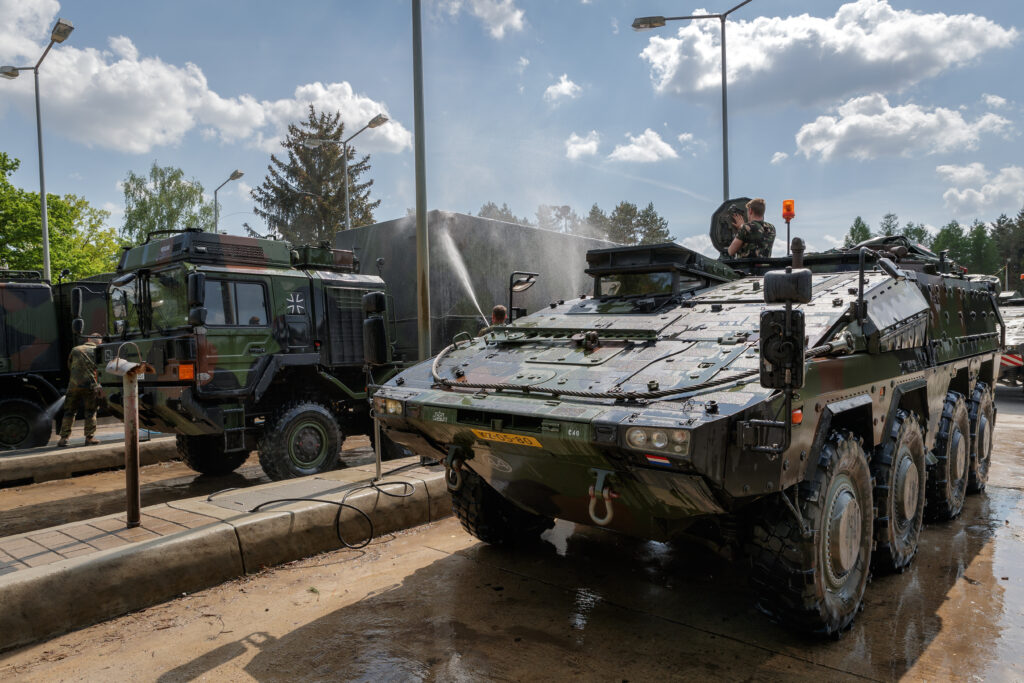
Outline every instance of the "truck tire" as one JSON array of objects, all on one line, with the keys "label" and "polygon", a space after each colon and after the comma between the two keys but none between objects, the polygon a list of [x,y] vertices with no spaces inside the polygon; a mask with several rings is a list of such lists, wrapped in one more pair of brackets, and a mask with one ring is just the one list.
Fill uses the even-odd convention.
[{"label": "truck tire", "polygon": [[937,462],[928,468],[926,516],[930,521],[941,521],[955,519],[962,511],[967,488],[970,463],[970,422],[968,409],[962,393],[949,391],[943,406],[934,452]]},{"label": "truck tire", "polygon": [[266,423],[263,435],[258,445],[260,463],[267,476],[274,480],[280,480],[316,474],[338,468],[343,437],[334,415],[323,405],[309,401],[288,403],[277,410]]},{"label": "truck tire", "polygon": [[220,435],[206,435],[190,436],[178,434],[176,438],[176,448],[184,463],[191,469],[204,475],[219,476],[231,473],[245,462],[249,454],[246,450],[228,453],[224,453],[224,437]]},{"label": "truck tire", "polygon": [[513,545],[537,540],[541,533],[554,525],[553,519],[525,511],[505,499],[481,477],[467,467],[461,469],[462,483],[458,491],[451,491],[453,511],[466,531],[483,542],[495,545]]},{"label": "truck tire", "polygon": [[986,383],[978,382],[969,405],[969,413],[971,436],[971,454],[968,484],[968,493],[979,493],[984,491],[988,478],[993,444],[992,439],[996,418],[996,413],[991,390]]},{"label": "truck tire", "polygon": [[875,572],[886,573],[904,570],[911,562],[917,551],[923,520],[925,497],[926,458],[923,433],[916,414],[898,409],[889,434],[872,459],[871,471],[874,482],[874,503],[878,514],[874,522],[875,551],[871,557]]},{"label": "truck tire", "polygon": [[52,433],[50,421],[45,412],[45,407],[34,401],[26,398],[8,398],[0,401],[0,449],[15,449],[36,447],[46,445]]},{"label": "truck tire", "polygon": [[[873,507],[871,479],[867,459],[858,439],[846,431],[832,431],[827,438],[810,479],[798,485],[800,521],[778,496],[770,497],[753,517],[748,551],[752,562],[751,582],[762,610],[787,625],[801,631],[837,636],[850,626],[861,605],[870,569]],[[805,537],[803,527],[810,531]]]}]

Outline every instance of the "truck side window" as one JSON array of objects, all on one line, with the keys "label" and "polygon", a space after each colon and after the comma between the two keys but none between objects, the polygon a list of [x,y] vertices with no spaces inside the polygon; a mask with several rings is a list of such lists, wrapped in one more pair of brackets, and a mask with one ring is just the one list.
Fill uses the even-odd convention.
[{"label": "truck side window", "polygon": [[267,322],[266,304],[263,286],[255,283],[236,283],[236,303],[237,319],[241,325],[265,326]]},{"label": "truck side window", "polygon": [[231,282],[208,279],[205,285],[205,305],[207,309],[207,325],[229,325],[234,324],[233,308],[231,298]]}]

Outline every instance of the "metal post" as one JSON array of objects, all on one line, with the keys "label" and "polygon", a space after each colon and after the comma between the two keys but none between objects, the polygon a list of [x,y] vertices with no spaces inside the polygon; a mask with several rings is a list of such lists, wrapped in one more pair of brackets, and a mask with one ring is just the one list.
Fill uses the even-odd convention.
[{"label": "metal post", "polygon": [[141,365],[124,374],[123,379],[125,464],[126,482],[127,528],[133,528],[141,525],[140,461],[139,454],[138,426],[139,422],[138,411],[138,372],[142,369]]},{"label": "metal post", "polygon": [[352,228],[350,217],[349,179],[347,165],[348,148],[347,141],[342,143],[343,149],[342,159],[343,165],[344,198],[345,204],[345,230]]},{"label": "metal post", "polygon": [[48,219],[47,198],[45,184],[44,162],[41,115],[39,84],[39,70],[38,64],[33,68],[35,84],[35,95],[39,165],[42,236],[42,250],[44,279],[48,281],[51,279],[51,270],[49,248]]},{"label": "metal post", "polygon": [[417,251],[416,266],[417,295],[418,339],[419,359],[427,359],[431,354],[431,334],[429,276],[429,242],[427,228],[427,203],[425,167],[424,112],[421,21],[421,0],[412,0],[412,27],[414,83],[415,165],[416,187],[416,247]]},{"label": "metal post", "polygon": [[214,233],[218,233],[219,217],[219,207],[217,197],[219,190],[227,181],[224,182],[214,190],[214,206],[215,214]]},{"label": "metal post", "polygon": [[722,91],[723,168],[723,201],[727,201],[730,197],[729,190],[729,165],[728,142],[727,68],[726,63],[726,15],[721,15],[720,19],[721,35],[721,59],[722,71],[721,75]]},{"label": "metal post", "polygon": [[374,415],[374,437],[376,473],[373,482],[380,481],[382,478],[382,449],[380,425],[378,418]]},{"label": "metal post", "polygon": [[1008,284],[1008,274],[1010,265],[1010,261],[1008,258],[1006,261],[1006,265],[1004,273],[1004,291],[1009,289]]}]

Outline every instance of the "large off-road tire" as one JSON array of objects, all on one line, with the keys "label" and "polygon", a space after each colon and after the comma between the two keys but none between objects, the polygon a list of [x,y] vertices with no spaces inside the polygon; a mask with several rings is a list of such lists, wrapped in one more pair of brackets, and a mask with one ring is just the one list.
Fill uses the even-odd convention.
[{"label": "large off-road tire", "polygon": [[264,433],[258,444],[259,460],[264,471],[273,481],[316,474],[338,468],[343,436],[334,415],[323,405],[313,402],[304,401],[287,404],[277,410],[265,424]]},{"label": "large off-road tire", "polygon": [[52,433],[50,420],[45,414],[45,407],[32,400],[25,398],[9,398],[0,400],[0,449],[15,449],[36,447],[46,445]]},{"label": "large off-road tire", "polygon": [[196,436],[176,435],[176,449],[186,465],[195,471],[205,475],[218,476],[229,474],[243,464],[248,457],[248,452],[240,451],[228,453],[224,452],[224,435],[200,435]]},{"label": "large off-road tire", "polygon": [[874,481],[874,502],[877,513],[874,524],[875,549],[871,557],[875,572],[886,573],[903,570],[910,564],[917,551],[923,521],[925,502],[926,452],[923,433],[916,414],[898,410],[887,438],[879,447],[872,459],[871,470]]},{"label": "large off-road tire", "polygon": [[535,541],[542,532],[554,525],[553,519],[525,511],[504,498],[480,476],[467,467],[461,469],[462,482],[460,489],[451,492],[453,511],[465,530],[478,539],[488,544],[505,545]]},{"label": "large off-road tire", "polygon": [[801,524],[779,495],[768,499],[753,517],[748,551],[752,564],[751,581],[761,609],[782,622],[801,631],[838,635],[850,626],[862,603],[871,561],[873,508],[871,479],[867,459],[858,439],[847,431],[832,431],[822,449],[810,479],[798,485],[800,518],[810,534],[802,533]]},{"label": "large off-road tire", "polygon": [[968,474],[970,463],[970,421],[967,405],[962,394],[950,390],[944,402],[934,452],[937,462],[928,468],[926,492],[926,515],[929,520],[936,521],[955,519],[962,511],[968,483]]},{"label": "large off-road tire", "polygon": [[967,493],[979,493],[984,491],[988,479],[993,445],[992,441],[996,418],[996,412],[991,389],[986,383],[978,382],[976,386],[969,404],[969,413],[971,436],[971,453]]}]

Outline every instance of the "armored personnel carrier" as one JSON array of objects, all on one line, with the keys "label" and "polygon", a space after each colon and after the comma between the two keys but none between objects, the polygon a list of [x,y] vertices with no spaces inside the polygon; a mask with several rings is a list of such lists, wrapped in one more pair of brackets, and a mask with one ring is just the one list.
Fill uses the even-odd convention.
[{"label": "armored personnel carrier", "polygon": [[[118,355],[129,360],[146,360],[157,372],[139,381],[140,423],[176,435],[178,450],[190,468],[205,474],[226,474],[241,465],[253,449],[258,450],[261,466],[271,479],[285,479],[337,468],[344,437],[371,432],[367,384],[381,382],[395,372],[383,317],[387,299],[380,276],[361,273],[353,253],[323,246],[294,248],[286,242],[187,230],[125,250],[109,288],[110,324],[105,343],[97,350],[103,366]],[[102,371],[100,379],[113,413],[123,415],[122,379]],[[367,315],[375,325],[364,332]]]},{"label": "armored personnel carrier", "polygon": [[780,620],[803,630],[835,634],[850,626],[861,604],[870,571],[900,571],[916,556],[923,519],[947,520],[960,514],[966,494],[986,487],[995,416],[992,387],[997,374],[1001,331],[996,302],[989,285],[956,275],[904,270],[884,256],[864,250],[854,271],[814,273],[798,266],[747,276],[675,244],[594,250],[586,255],[595,295],[558,303],[477,338],[458,338],[431,361],[412,367],[384,384],[374,396],[374,413],[391,439],[445,462],[454,510],[465,529],[484,542],[502,544],[535,538],[558,518],[664,542],[698,529],[744,552],[759,605]]},{"label": "armored personnel carrier", "polygon": [[1024,293],[1019,289],[1001,292],[998,299],[999,306],[1006,328],[1005,348],[1000,360],[999,382],[1009,386],[1014,386],[1024,385]]}]

